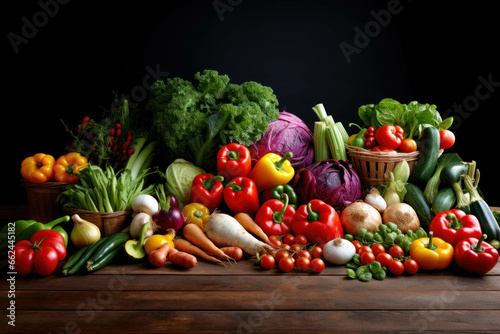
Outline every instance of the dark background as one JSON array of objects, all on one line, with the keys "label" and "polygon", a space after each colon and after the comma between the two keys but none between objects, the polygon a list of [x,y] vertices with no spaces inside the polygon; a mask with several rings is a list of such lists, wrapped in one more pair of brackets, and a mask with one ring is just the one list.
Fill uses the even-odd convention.
[{"label": "dark background", "polygon": [[[288,1],[229,0],[211,1],[157,1],[92,3],[77,1],[62,4],[52,0],[8,3],[3,11],[4,41],[4,68],[2,152],[2,177],[1,204],[27,202],[20,181],[20,164],[25,157],[40,152],[60,156],[71,141],[61,120],[73,128],[86,116],[99,118],[102,107],[109,108],[114,92],[129,94],[143,84],[147,67],[187,79],[203,69],[214,69],[229,76],[234,84],[252,80],[273,88],[282,108],[300,116],[311,129],[316,118],[310,107],[322,102],[336,121],[361,123],[356,111],[360,105],[379,102],[382,98],[391,97],[403,103],[414,101],[435,104],[443,115],[457,117],[455,128],[457,142],[451,151],[458,152],[464,160],[476,160],[482,173],[481,189],[490,205],[500,205],[500,197],[495,193],[498,134],[497,115],[500,92],[500,73],[498,65],[498,21],[494,2],[483,4],[467,2],[448,4],[418,1],[334,1],[330,0]],[[343,42],[355,47],[356,30],[371,29],[369,37],[348,62],[339,45]],[[15,50],[8,38],[14,34],[23,36],[23,30],[33,34]],[[482,87],[479,77],[499,82],[498,86]],[[453,111],[453,105],[467,105],[462,114]],[[395,4],[398,12],[384,17],[389,7]],[[35,31],[26,30],[26,22],[39,24]],[[386,20],[383,26],[374,19],[378,15]]]}]

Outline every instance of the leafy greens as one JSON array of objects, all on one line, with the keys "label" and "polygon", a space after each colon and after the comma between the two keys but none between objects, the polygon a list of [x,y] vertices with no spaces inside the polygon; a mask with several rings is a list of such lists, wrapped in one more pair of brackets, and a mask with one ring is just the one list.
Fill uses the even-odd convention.
[{"label": "leafy greens", "polygon": [[441,116],[437,109],[436,105],[424,104],[413,101],[408,104],[402,104],[397,101],[390,98],[386,98],[381,100],[378,104],[369,104],[358,107],[358,115],[367,127],[372,126],[376,129],[384,125],[399,125],[405,130],[405,137],[411,138],[415,137],[420,138],[423,129],[430,126],[435,127],[439,130],[447,129],[452,125],[453,121],[452,117],[442,120]]}]

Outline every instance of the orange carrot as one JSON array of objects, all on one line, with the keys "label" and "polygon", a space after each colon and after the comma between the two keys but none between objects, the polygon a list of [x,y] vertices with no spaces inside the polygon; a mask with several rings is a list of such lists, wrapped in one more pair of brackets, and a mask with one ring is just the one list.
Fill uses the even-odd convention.
[{"label": "orange carrot", "polygon": [[245,228],[245,230],[257,236],[263,241],[269,244],[270,244],[270,239],[269,241],[268,237],[257,223],[253,220],[249,214],[242,212],[238,213],[233,217]]},{"label": "orange carrot", "polygon": [[215,263],[222,263],[220,260],[213,257],[206,253],[205,251],[191,243],[190,241],[180,238],[178,238],[174,240],[174,244],[177,249],[193,255],[198,256],[208,261]]},{"label": "orange carrot", "polygon": [[210,254],[218,257],[224,259],[230,260],[232,259],[218,248],[206,235],[197,224],[191,223],[187,223],[183,228],[183,232],[184,238],[205,251]]},{"label": "orange carrot", "polygon": [[195,256],[182,251],[180,251],[174,248],[170,248],[168,259],[174,264],[182,266],[186,268],[192,268],[197,264],[197,260]]},{"label": "orange carrot", "polygon": [[220,248],[224,253],[232,258],[237,261],[242,259],[243,255],[243,250],[239,247],[234,246],[232,247],[222,247]]},{"label": "orange carrot", "polygon": [[165,243],[157,249],[152,251],[148,254],[148,258],[150,262],[153,266],[159,267],[163,266],[166,262],[167,258],[170,248],[171,244],[169,243]]}]

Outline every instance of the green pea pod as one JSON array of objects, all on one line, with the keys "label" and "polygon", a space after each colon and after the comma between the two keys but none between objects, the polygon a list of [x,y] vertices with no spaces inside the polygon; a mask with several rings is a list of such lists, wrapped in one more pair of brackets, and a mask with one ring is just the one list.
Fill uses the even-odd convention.
[{"label": "green pea pod", "polygon": [[65,245],[67,248],[69,239],[67,231],[61,226],[55,226],[52,230],[56,231],[62,235],[64,239]]},{"label": "green pea pod", "polygon": [[66,214],[66,216],[61,217],[54,220],[50,222],[45,224],[38,222],[35,223],[31,225],[22,232],[18,240],[28,240],[30,239],[32,235],[41,230],[47,229],[51,229],[56,225],[60,223],[67,222],[70,220],[70,216]]}]

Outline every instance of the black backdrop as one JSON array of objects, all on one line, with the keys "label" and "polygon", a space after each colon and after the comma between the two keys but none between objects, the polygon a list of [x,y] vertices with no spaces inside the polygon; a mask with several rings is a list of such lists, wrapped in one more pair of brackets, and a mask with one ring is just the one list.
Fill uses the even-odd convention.
[{"label": "black backdrop", "polygon": [[70,139],[61,121],[73,127],[85,116],[98,117],[102,107],[109,108],[114,92],[131,95],[132,100],[141,101],[150,74],[191,79],[198,70],[214,69],[229,76],[232,82],[257,81],[273,88],[283,109],[298,115],[312,128],[315,117],[310,108],[322,102],[338,122],[358,122],[357,109],[360,105],[377,102],[388,96],[404,103],[413,101],[436,104],[440,113],[457,118],[454,131],[458,140],[452,151],[458,152],[463,159],[477,161],[482,174],[481,188],[490,204],[500,204],[500,197],[496,194],[497,120],[496,116],[500,93],[500,73],[498,65],[498,26],[494,1],[486,5],[467,2],[448,4],[418,1],[353,1],[311,0],[307,1],[249,0],[105,2],[96,3],[42,0],[8,3],[3,11],[5,70],[3,97],[2,165],[3,186],[1,204],[26,202],[24,190],[20,184],[20,163],[24,157],[42,152],[57,156],[64,153]]}]

